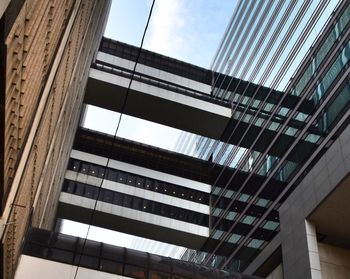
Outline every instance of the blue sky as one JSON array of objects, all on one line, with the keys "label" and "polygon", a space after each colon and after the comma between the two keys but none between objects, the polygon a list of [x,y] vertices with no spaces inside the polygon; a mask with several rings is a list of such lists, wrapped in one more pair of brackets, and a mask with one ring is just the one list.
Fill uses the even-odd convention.
[{"label": "blue sky", "polygon": [[[203,67],[209,67],[234,9],[237,0],[156,0],[154,9],[145,41],[144,48]],[[139,46],[152,1],[148,0],[113,0],[110,15],[105,34],[105,36],[134,45]]]}]

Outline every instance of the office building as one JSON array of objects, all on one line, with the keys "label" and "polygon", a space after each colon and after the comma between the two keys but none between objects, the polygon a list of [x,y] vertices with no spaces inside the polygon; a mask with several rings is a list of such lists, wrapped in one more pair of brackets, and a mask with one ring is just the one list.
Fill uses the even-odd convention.
[{"label": "office building", "polygon": [[[201,258],[203,263],[209,263],[214,260],[219,268],[229,267],[266,277],[272,266],[278,266],[281,278],[321,278],[346,278],[349,274],[349,257],[346,227],[335,221],[348,211],[348,206],[339,199],[338,192],[346,191],[346,179],[348,171],[346,155],[349,151],[346,145],[348,118],[349,83],[348,63],[349,59],[349,28],[350,10],[348,1],[240,1],[213,64],[213,70],[220,73],[215,79],[212,90],[214,96],[232,101],[232,116],[230,125],[225,129],[223,141],[201,138],[198,149],[201,158],[211,158],[215,163],[249,172],[249,178],[240,179],[238,175],[230,176],[222,186],[219,177],[212,189],[211,218],[211,239],[217,239],[219,244],[207,242],[205,250],[211,250],[208,256],[193,252],[193,258]],[[225,246],[227,241],[236,246],[228,251]],[[226,254],[219,264],[216,254]],[[238,233],[240,226],[246,227],[244,234]],[[254,179],[253,174],[260,176],[259,180]],[[253,212],[255,207],[259,208],[259,212]],[[334,265],[339,265],[336,273]]]}]

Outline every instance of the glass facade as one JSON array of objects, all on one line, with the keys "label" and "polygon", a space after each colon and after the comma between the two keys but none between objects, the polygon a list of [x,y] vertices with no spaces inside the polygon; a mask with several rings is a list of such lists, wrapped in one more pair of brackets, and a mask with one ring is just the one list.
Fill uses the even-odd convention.
[{"label": "glass facade", "polygon": [[257,277],[234,273],[222,270],[213,269],[192,263],[160,256],[152,254],[110,245],[104,243],[44,230],[31,228],[28,233],[26,242],[23,249],[23,254],[40,258],[59,262],[75,266],[79,266],[104,272],[125,276],[129,278],[146,279],[188,279],[192,278],[215,279],[233,278],[252,279]]},{"label": "glass facade", "polygon": [[208,215],[189,210],[159,202],[131,195],[94,186],[87,184],[69,180],[65,180],[63,186],[62,192],[71,194],[107,203],[137,210],[182,221],[206,227],[208,226]]},{"label": "glass facade", "polygon": [[[211,231],[211,240],[207,241],[203,252],[192,252],[192,259],[202,263],[242,271],[279,231],[278,210],[279,206],[315,162],[313,158],[325,151],[324,146],[332,142],[330,135],[335,134],[340,124],[346,120],[350,97],[349,65],[350,53],[350,7],[348,1],[241,1],[232,20],[212,65],[214,80],[212,87],[212,93],[214,97],[228,100],[232,109],[232,118],[220,141],[201,137],[197,145],[199,157],[234,170],[234,173],[221,184],[224,171],[219,174],[212,188],[210,225]],[[237,175],[238,171],[246,172],[247,176],[242,181]],[[235,243],[234,247],[227,250],[227,243]],[[260,209],[254,213],[254,208]]]},{"label": "glass facade", "polygon": [[[149,191],[155,192],[170,196],[188,200],[207,205],[209,204],[209,194],[204,192],[188,188],[181,186],[132,173],[110,168],[76,159],[71,158],[68,165],[68,170],[91,176],[102,178],[107,181],[110,181],[135,187]],[[73,181],[69,182],[65,181],[63,189],[71,193],[76,192],[75,186],[70,185]]]}]

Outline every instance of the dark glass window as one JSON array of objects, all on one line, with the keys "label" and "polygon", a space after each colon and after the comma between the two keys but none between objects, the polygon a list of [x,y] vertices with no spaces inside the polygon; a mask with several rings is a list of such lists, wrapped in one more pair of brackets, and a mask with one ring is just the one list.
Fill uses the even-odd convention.
[{"label": "dark glass window", "polygon": [[92,176],[98,176],[99,168],[97,165],[92,165],[92,163],[89,167],[89,171],[88,174]]},{"label": "dark glass window", "polygon": [[123,194],[116,192],[114,192],[113,199],[113,204],[118,205],[122,205],[123,203]]},{"label": "dark glass window", "polygon": [[[108,180],[133,186],[146,189],[146,190],[155,191],[164,194],[178,197],[180,198],[192,200],[196,202],[204,204],[208,204],[209,200],[209,195],[203,192],[194,190],[190,190],[185,187],[164,182],[149,178],[144,177],[114,169],[108,168],[85,162],[73,159],[71,159],[70,164],[70,168],[75,164],[80,166],[81,171],[86,174],[102,178],[104,177]],[[82,192],[72,188],[76,184],[72,184],[75,182],[65,182],[63,190],[70,193],[77,191],[76,193],[80,195]],[[69,183],[71,187],[68,190],[68,185],[65,183]],[[87,197],[92,197],[90,193]]]},{"label": "dark glass window", "polygon": [[51,239],[50,243],[51,247],[58,248],[70,251],[74,251],[76,248],[77,243],[77,239],[75,237],[71,237],[67,235],[58,234],[54,234],[51,238]]},{"label": "dark glass window", "polygon": [[137,187],[144,188],[144,184],[145,180],[143,177],[137,177],[136,180],[136,185]]},{"label": "dark glass window", "polygon": [[70,160],[68,165],[68,169],[75,171],[78,171],[80,167],[80,162],[79,160],[71,159]]},{"label": "dark glass window", "polygon": [[45,258],[47,257],[48,253],[48,248],[34,243],[29,243],[28,245],[27,243],[25,250],[25,254],[31,255],[36,257]]},{"label": "dark glass window", "polygon": [[132,204],[132,199],[133,197],[128,195],[124,195],[123,200],[123,205],[124,207],[128,207],[130,208]]},{"label": "dark glass window", "polygon": [[68,263],[72,263],[74,254],[70,251],[60,250],[62,249],[51,248],[49,251],[48,257],[49,259],[58,261]]},{"label": "dark glass window", "polygon": [[104,202],[111,203],[113,203],[114,197],[114,192],[109,190],[103,189],[102,188],[101,193],[102,199],[100,199]]},{"label": "dark glass window", "polygon": [[94,269],[98,269],[99,265],[99,261],[98,257],[89,256],[85,255],[76,255],[75,259],[74,260],[74,265],[79,265],[79,262],[81,266]]},{"label": "dark glass window", "polygon": [[107,179],[111,181],[118,181],[118,176],[117,172],[111,169],[108,169],[107,172]]},{"label": "dark glass window", "polygon": [[121,275],[122,274],[123,264],[112,261],[111,260],[101,259],[100,262],[99,268],[102,272],[103,271],[107,272]]},{"label": "dark glass window", "polygon": [[76,189],[76,183],[74,181],[68,180],[66,179],[64,182],[63,187],[63,191],[69,193],[75,193]]},{"label": "dark glass window", "polygon": [[82,162],[80,165],[79,173],[80,172],[86,174],[88,173],[89,168],[90,164],[88,163]]},{"label": "dark glass window", "polygon": [[99,189],[95,187],[86,187],[85,194],[84,196],[91,199],[97,199],[98,193],[98,191]]},{"label": "dark glass window", "polygon": [[147,273],[146,269],[137,266],[129,265],[125,265],[124,270],[124,276],[128,276],[132,278],[141,279],[146,279]]},{"label": "dark glass window", "polygon": [[155,271],[150,271],[149,276],[150,279],[171,279],[171,274],[163,272]]},{"label": "dark glass window", "polygon": [[118,178],[117,182],[122,183],[126,183],[127,177],[126,173],[122,172],[118,172]]},{"label": "dark glass window", "polygon": [[127,181],[125,182],[129,185],[136,186],[136,179],[135,175],[129,174],[127,176]]},{"label": "dark glass window", "polygon": [[82,196],[84,196],[85,186],[84,184],[77,182],[76,183],[75,193],[74,194]]},{"label": "dark glass window", "polygon": [[136,210],[142,210],[143,206],[143,201],[142,199],[137,197],[133,197],[132,202],[132,208]]}]

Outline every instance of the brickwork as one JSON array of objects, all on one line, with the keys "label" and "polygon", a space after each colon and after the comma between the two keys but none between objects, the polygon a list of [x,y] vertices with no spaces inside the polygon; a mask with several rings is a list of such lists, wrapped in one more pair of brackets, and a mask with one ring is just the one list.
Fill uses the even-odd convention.
[{"label": "brickwork", "polygon": [[[110,1],[80,0],[26,0],[5,42],[7,48],[6,65],[5,134],[4,175],[4,189],[5,197],[16,188],[15,197],[11,203],[9,217],[6,221],[4,234],[2,239],[4,251],[4,278],[12,278],[20,251],[22,240],[29,222],[38,227],[52,228],[61,184],[75,132],[79,119],[89,67],[95,51],[98,47]],[[18,166],[24,162],[24,168],[19,170]]]},{"label": "brickwork", "polygon": [[6,63],[7,67],[6,71],[5,128],[5,132],[4,189],[5,198],[9,191],[21,153],[25,141],[31,126],[33,115],[38,105],[49,70],[57,49],[62,33],[66,28],[69,12],[72,8],[73,0],[68,0],[64,1],[58,0],[27,0],[24,4],[10,32],[5,41],[7,52]]}]

